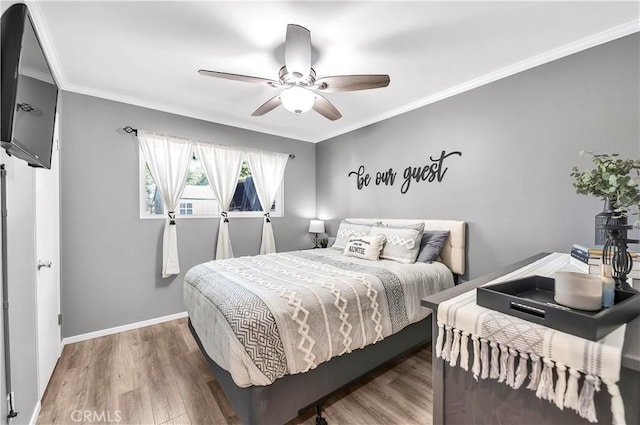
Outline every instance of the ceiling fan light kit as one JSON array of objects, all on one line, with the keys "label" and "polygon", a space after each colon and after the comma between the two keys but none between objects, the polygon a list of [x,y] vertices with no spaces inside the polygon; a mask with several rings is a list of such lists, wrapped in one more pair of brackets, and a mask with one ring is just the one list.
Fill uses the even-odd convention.
[{"label": "ceiling fan light kit", "polygon": [[280,95],[280,98],[283,106],[289,111],[299,115],[312,109],[315,101],[315,94],[305,88],[296,86],[285,89]]},{"label": "ceiling fan light kit", "polygon": [[222,72],[205,70],[197,71],[202,75],[231,80],[261,84],[284,89],[280,94],[268,100],[251,114],[254,116],[261,116],[272,110],[281,104],[289,111],[299,115],[312,109],[329,120],[338,120],[342,115],[327,98],[311,90],[330,92],[359,91],[389,86],[390,78],[387,74],[371,75],[351,75],[327,77],[316,80],[316,72],[311,66],[311,40],[309,30],[299,25],[288,24],[285,43],[285,65],[279,70],[279,81],[262,78]]}]

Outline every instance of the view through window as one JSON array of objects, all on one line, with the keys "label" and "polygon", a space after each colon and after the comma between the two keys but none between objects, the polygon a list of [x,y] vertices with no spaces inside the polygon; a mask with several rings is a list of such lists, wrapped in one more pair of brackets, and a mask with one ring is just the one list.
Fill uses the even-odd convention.
[{"label": "view through window", "polygon": [[[194,155],[191,161],[186,186],[176,209],[176,216],[196,216],[203,217],[220,215],[220,207],[209,184],[204,171],[199,160]],[[250,217],[262,215],[262,207],[257,195],[248,163],[244,161],[242,166],[237,185],[229,210],[229,217]],[[140,166],[143,171],[141,175],[141,189],[143,196],[141,196],[141,217],[164,217],[167,213],[161,196],[152,177],[148,167],[141,153],[141,162]],[[272,207],[270,214],[277,217],[282,215],[282,186]]]}]

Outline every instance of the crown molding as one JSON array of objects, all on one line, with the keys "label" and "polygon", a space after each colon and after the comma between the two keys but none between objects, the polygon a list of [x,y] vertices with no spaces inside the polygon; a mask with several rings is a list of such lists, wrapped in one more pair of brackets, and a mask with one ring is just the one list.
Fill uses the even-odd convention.
[{"label": "crown molding", "polygon": [[27,5],[41,45],[57,86],[63,91],[68,84],[68,83],[56,50],[51,41],[52,39],[48,26],[42,16],[43,16],[38,1],[32,0],[25,0],[25,4]]},{"label": "crown molding", "polygon": [[257,132],[305,142],[312,142],[311,140],[302,138],[298,135],[284,131],[279,131],[255,125],[249,125],[231,120],[212,119],[211,115],[200,112],[163,103],[153,102],[136,97],[123,95],[111,92],[68,83],[64,90],[70,92],[95,97],[164,112],[201,120],[208,122],[234,127],[244,130]]},{"label": "crown molding", "polygon": [[33,0],[26,0],[37,31],[41,35],[40,41],[57,83],[61,90],[92,96],[170,113],[262,133],[312,143],[318,143],[419,108],[533,68],[640,31],[640,18],[543,53],[497,70],[405,105],[352,124],[335,131],[325,133],[317,137],[306,138],[289,132],[270,129],[259,125],[250,125],[231,120],[213,120],[211,116],[186,108],[180,108],[167,104],[152,102],[142,99],[70,83],[67,79],[54,46],[51,42],[51,36],[37,1]]},{"label": "crown molding", "polygon": [[287,132],[277,131],[260,126],[248,126],[244,123],[228,120],[212,120],[211,116],[185,108],[180,108],[167,104],[152,102],[135,97],[92,88],[71,83],[67,79],[57,52],[53,44],[49,29],[44,18],[37,0],[26,0],[34,25],[39,35],[39,39],[56,83],[60,90],[96,97],[174,114],[238,128],[311,143],[311,140],[301,139],[299,135]]},{"label": "crown molding", "polygon": [[640,31],[640,18],[554,49],[502,68],[492,72],[408,104],[356,123],[349,126],[310,141],[316,143],[333,138],[338,136],[387,119],[428,105],[436,102],[479,87],[527,70],[562,58]]}]

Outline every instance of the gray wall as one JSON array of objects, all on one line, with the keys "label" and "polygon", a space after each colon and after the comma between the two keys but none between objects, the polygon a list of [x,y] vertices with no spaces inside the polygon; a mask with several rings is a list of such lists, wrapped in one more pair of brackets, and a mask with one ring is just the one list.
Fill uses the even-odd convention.
[{"label": "gray wall", "polygon": [[[190,267],[213,258],[219,219],[190,218],[178,220],[178,237],[181,274],[167,279],[161,277],[163,219],[139,219],[138,142],[134,136],[119,134],[118,129],[126,125],[167,134],[229,145],[236,145],[294,154],[297,158],[289,160],[284,177],[284,218],[272,218],[278,252],[312,247],[308,226],[309,219],[315,217],[315,145],[308,143],[253,132],[93,97],[64,92],[62,98],[61,135],[61,237],[63,337],[67,337],[173,314],[184,311],[182,300],[182,283],[184,274]],[[262,218],[238,218],[231,220],[230,231],[235,256],[257,254],[259,250]]]},{"label": "gray wall", "polygon": [[[593,245],[593,216],[602,210],[603,203],[595,198],[576,195],[569,174],[574,164],[585,169],[591,161],[577,156],[580,151],[617,152],[624,156],[637,158],[640,152],[639,107],[640,102],[639,67],[640,44],[638,33],[514,75],[493,83],[318,144],[316,154],[318,218],[329,219],[329,233],[334,234],[340,219],[347,216],[417,218],[446,218],[468,221],[468,277],[472,278],[541,251],[569,252],[572,242]],[[402,172],[407,166],[427,165],[429,155],[439,156],[442,150],[462,152],[463,157],[451,157],[444,164],[449,168],[442,182],[413,182],[407,194],[401,194]],[[370,186],[357,191],[354,177],[348,177],[349,171],[356,170],[362,164],[373,174],[393,167],[398,173],[394,186]]]}]

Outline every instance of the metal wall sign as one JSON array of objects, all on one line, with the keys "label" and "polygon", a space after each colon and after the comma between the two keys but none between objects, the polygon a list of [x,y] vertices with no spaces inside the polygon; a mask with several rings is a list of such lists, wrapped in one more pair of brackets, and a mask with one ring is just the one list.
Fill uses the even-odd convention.
[{"label": "metal wall sign", "polygon": [[[447,153],[444,149],[438,157],[429,156],[428,160],[425,164],[417,166],[409,166],[404,169],[401,175],[402,181],[400,192],[406,194],[414,181],[417,183],[424,181],[431,182],[441,182],[449,168],[444,166],[445,160],[452,156],[462,156],[461,151],[454,151]],[[359,169],[348,172],[348,177],[356,177],[356,186],[358,190],[368,187],[373,183],[377,186],[383,185],[392,186],[395,184],[398,173],[392,168],[385,170],[372,173],[367,172],[364,165],[360,165]]]}]

